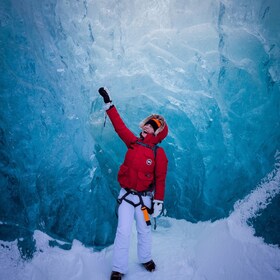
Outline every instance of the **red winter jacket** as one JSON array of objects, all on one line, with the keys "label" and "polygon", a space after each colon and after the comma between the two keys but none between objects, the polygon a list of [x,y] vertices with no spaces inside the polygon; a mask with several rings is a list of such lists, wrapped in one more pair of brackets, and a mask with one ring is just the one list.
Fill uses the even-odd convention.
[{"label": "red winter jacket", "polygon": [[167,167],[168,161],[163,148],[159,147],[156,153],[156,159],[155,161],[153,149],[149,148],[136,143],[138,141],[153,146],[159,143],[167,136],[168,130],[167,124],[164,128],[158,135],[148,134],[144,139],[136,137],[127,127],[122,120],[115,106],[112,106],[106,111],[117,133],[126,145],[128,149],[123,163],[120,167],[118,174],[118,180],[122,188],[129,188],[138,191],[143,191],[147,190],[154,180],[154,173],[156,177],[156,181],[154,198],[158,200],[164,200],[165,182],[167,171]]}]

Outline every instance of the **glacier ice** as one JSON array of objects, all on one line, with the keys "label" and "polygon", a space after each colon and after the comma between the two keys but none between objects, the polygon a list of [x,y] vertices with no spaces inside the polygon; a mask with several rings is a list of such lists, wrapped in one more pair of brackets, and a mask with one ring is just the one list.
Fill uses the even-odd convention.
[{"label": "glacier ice", "polygon": [[[280,38],[279,1],[265,0],[250,1],[208,0],[198,5],[196,1],[155,1],[141,0],[104,1],[86,0],[82,1],[52,0],[21,2],[14,0],[5,0],[0,3],[1,80],[0,149],[1,162],[0,239],[20,238],[24,255],[32,255],[33,231],[39,229],[66,241],[77,239],[90,246],[103,247],[113,242],[116,224],[115,201],[119,188],[115,178],[126,148],[117,137],[108,121],[105,127],[103,105],[97,93],[98,87],[105,85],[110,89],[113,100],[127,124],[136,134],[139,130],[138,123],[151,112],[164,114],[171,131],[163,146],[169,158],[169,168],[165,204],[168,216],[191,221],[215,220],[229,215],[235,202],[244,197],[273,169],[280,141],[279,46]],[[280,244],[279,227],[276,196],[269,208],[254,223],[257,230],[266,220],[267,234],[259,229],[259,234],[267,237],[272,242]],[[273,239],[269,229],[273,229]]]}]

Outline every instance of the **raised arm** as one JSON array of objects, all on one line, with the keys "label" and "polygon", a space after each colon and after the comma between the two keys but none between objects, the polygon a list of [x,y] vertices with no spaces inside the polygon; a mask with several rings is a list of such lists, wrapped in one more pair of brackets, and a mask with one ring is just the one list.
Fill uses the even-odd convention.
[{"label": "raised arm", "polygon": [[113,125],[116,132],[126,145],[129,148],[131,144],[136,142],[137,138],[127,127],[120,116],[116,108],[112,103],[112,101],[107,90],[103,87],[99,89],[99,93],[103,98],[107,108],[106,112],[110,119]]}]

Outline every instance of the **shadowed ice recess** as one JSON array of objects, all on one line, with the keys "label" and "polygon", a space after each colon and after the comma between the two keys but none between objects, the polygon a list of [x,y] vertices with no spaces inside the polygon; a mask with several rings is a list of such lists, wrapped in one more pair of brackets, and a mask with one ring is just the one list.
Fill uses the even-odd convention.
[{"label": "shadowed ice recess", "polygon": [[0,56],[1,60],[0,77],[1,92],[0,97],[0,189],[0,239],[10,241],[17,239],[22,256],[30,258],[35,250],[34,230],[40,230],[55,238],[69,242],[76,239],[86,245],[101,249],[113,243],[117,219],[115,214],[116,200],[119,188],[116,178],[118,169],[123,159],[126,147],[118,138],[108,120],[104,128],[103,103],[97,92],[99,86],[105,86],[110,90],[113,101],[127,125],[135,134],[139,133],[139,122],[151,113],[159,113],[165,117],[169,126],[169,135],[161,145],[166,151],[169,161],[165,200],[166,216],[193,222],[218,220],[231,214],[238,202],[252,196],[261,185],[273,185],[274,191],[264,191],[256,207],[241,215],[267,243],[280,244],[279,191],[279,171],[280,133],[280,19],[280,1],[266,0],[241,0],[173,1],[128,0],[114,1],[58,1],[52,0],[32,1],[3,0],[0,4]]}]

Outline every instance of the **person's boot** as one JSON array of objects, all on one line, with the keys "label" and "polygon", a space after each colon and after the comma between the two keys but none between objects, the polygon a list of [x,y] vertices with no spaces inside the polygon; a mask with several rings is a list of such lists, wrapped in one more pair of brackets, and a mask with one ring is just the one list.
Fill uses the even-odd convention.
[{"label": "person's boot", "polygon": [[145,263],[143,263],[143,265],[147,271],[153,272],[155,270],[156,266],[153,260],[150,261]]},{"label": "person's boot", "polygon": [[123,275],[122,273],[115,271],[114,270],[111,274],[111,276],[110,280],[121,280]]}]

